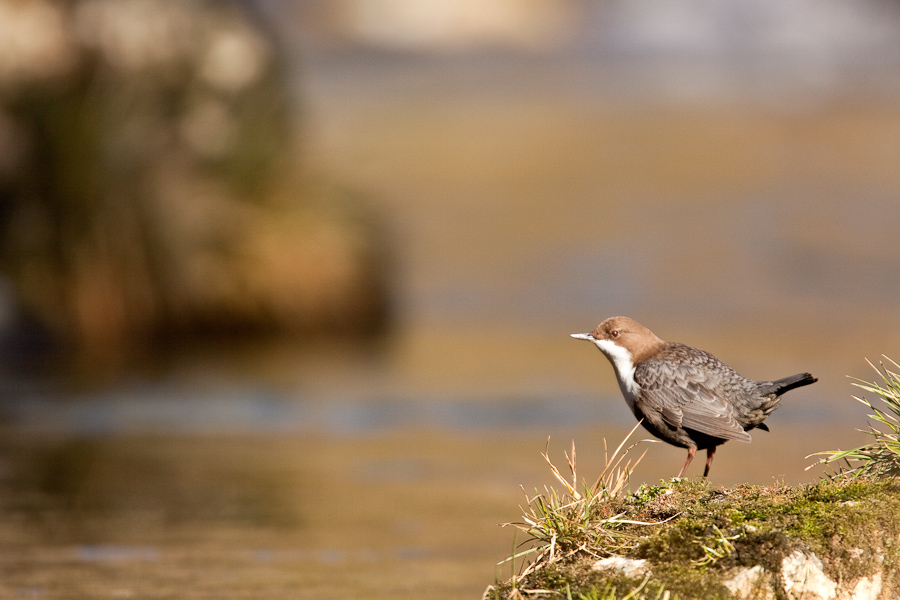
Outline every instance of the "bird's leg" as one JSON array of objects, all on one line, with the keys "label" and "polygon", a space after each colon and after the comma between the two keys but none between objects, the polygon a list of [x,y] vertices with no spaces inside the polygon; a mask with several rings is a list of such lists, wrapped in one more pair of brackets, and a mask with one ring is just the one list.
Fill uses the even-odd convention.
[{"label": "bird's leg", "polygon": [[704,472],[704,477],[706,478],[709,472],[711,463],[713,458],[717,447],[713,446],[707,449],[707,457],[706,464]]},{"label": "bird's leg", "polygon": [[681,470],[678,475],[679,478],[682,477],[688,466],[691,462],[695,455],[697,449],[694,447],[688,447],[688,453],[687,458]]}]

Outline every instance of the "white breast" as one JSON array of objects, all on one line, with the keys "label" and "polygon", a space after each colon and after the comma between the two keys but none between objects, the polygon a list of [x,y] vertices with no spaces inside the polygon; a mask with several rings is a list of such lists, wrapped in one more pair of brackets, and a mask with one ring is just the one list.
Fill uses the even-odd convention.
[{"label": "white breast", "polygon": [[634,378],[635,367],[632,361],[632,356],[629,351],[609,340],[594,340],[595,344],[611,362],[614,368],[621,391],[630,409],[635,413],[635,405],[640,388]]}]

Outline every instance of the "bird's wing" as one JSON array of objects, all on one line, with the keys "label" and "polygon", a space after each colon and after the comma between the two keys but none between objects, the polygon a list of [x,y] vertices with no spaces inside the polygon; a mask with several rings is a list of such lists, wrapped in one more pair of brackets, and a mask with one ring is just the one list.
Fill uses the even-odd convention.
[{"label": "bird's wing", "polygon": [[641,390],[641,402],[659,412],[666,423],[674,427],[685,427],[713,437],[750,442],[750,436],[734,418],[731,407],[725,399],[714,391],[717,386],[707,370],[694,365],[666,360],[650,360],[640,364],[633,375]]}]

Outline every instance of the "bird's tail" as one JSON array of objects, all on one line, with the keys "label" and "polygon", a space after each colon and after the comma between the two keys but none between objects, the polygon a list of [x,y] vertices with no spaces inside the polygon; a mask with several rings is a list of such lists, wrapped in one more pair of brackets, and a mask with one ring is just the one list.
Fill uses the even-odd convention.
[{"label": "bird's tail", "polygon": [[769,389],[764,391],[766,395],[771,394],[779,396],[793,389],[814,383],[819,380],[809,373],[802,373],[783,378],[769,383]]}]

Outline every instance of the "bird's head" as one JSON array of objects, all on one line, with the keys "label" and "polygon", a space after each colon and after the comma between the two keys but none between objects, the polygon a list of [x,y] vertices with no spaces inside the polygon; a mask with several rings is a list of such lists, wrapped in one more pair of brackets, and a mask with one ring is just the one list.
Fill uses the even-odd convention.
[{"label": "bird's head", "polygon": [[626,360],[632,364],[636,364],[656,351],[665,342],[645,327],[633,319],[622,316],[615,316],[607,319],[601,323],[590,333],[570,334],[573,338],[591,341],[616,365],[621,360]]}]

